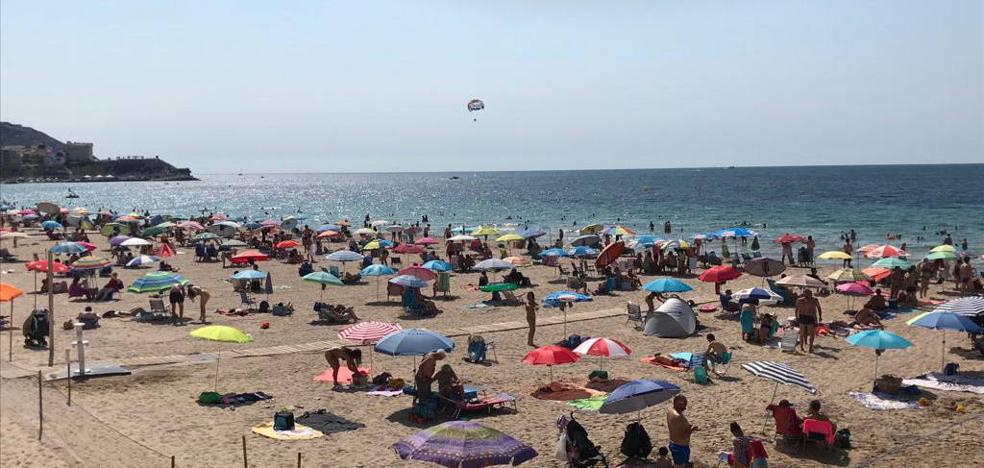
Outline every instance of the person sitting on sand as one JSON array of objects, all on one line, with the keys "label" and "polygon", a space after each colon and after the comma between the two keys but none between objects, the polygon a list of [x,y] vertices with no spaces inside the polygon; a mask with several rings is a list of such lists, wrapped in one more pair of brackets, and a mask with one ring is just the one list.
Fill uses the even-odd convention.
[{"label": "person sitting on sand", "polygon": [[836,433],[837,429],[837,425],[821,410],[821,402],[818,400],[813,400],[809,403],[808,412],[804,415],[804,419],[812,419],[822,421],[826,421],[830,422],[832,428],[832,432]]},{"label": "person sitting on sand", "polygon": [[758,344],[766,344],[772,335],[773,329],[777,324],[774,316],[770,314],[764,314],[761,319],[760,324],[757,330],[755,339]]},{"label": "person sitting on sand", "polygon": [[870,329],[883,329],[884,325],[881,323],[880,318],[876,312],[866,307],[864,307],[855,314],[855,320],[849,325],[853,328]]},{"label": "person sitting on sand", "polygon": [[776,405],[768,405],[766,410],[771,413],[775,421],[776,427],[776,433],[786,436],[798,437],[802,435],[801,427],[802,421],[788,400],[783,399]]},{"label": "person sitting on sand", "polygon": [[345,360],[346,366],[354,375],[360,372],[357,365],[361,363],[362,354],[361,350],[344,347],[340,347],[330,349],[324,353],[325,358],[332,370],[333,385],[336,387],[340,386],[338,379],[338,372],[341,366],[341,360]]},{"label": "person sitting on sand", "polygon": [[449,364],[445,364],[441,368],[433,377],[438,383],[438,391],[439,395],[445,398],[453,400],[464,400],[464,386]]},{"label": "person sitting on sand", "polygon": [[109,301],[116,292],[124,288],[124,284],[118,277],[117,273],[111,273],[111,278],[104,287],[100,289],[96,295],[96,301]]},{"label": "person sitting on sand", "polygon": [[876,289],[874,295],[865,303],[863,307],[870,309],[874,311],[881,311],[887,309],[887,303],[882,293],[881,289]]}]

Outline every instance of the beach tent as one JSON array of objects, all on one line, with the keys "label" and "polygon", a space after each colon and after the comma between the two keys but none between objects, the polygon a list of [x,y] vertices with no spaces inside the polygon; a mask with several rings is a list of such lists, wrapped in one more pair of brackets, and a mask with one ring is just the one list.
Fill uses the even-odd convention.
[{"label": "beach tent", "polygon": [[683,300],[675,298],[670,298],[648,317],[644,330],[644,335],[668,338],[686,337],[692,335],[696,332],[696,318],[693,309]]}]

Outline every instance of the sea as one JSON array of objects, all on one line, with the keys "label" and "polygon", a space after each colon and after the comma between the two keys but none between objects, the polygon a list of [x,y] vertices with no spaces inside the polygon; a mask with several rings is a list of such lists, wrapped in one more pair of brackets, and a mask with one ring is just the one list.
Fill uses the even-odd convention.
[{"label": "sea", "polygon": [[[815,237],[820,251],[840,248],[844,231],[856,230],[859,246],[871,243],[905,244],[917,259],[942,240],[942,231],[950,232],[958,245],[965,237],[978,268],[984,251],[984,164],[963,165],[896,165],[761,167],[503,172],[238,174],[200,174],[200,181],[176,182],[111,182],[12,184],[0,185],[0,197],[14,206],[29,206],[48,200],[69,208],[81,205],[91,210],[108,209],[123,213],[135,210],[189,216],[222,212],[232,217],[259,221],[291,215],[302,216],[311,227],[344,218],[360,224],[365,215],[398,223],[416,222],[425,214],[438,235],[444,226],[491,224],[506,229],[517,226],[536,226],[548,231],[550,239],[562,228],[568,236],[579,227],[593,223],[618,224],[642,233],[655,223],[657,237],[691,239],[696,234],[743,224],[760,233],[765,251],[776,248],[767,240],[787,232]],[[672,223],[672,233],[664,235],[663,222]],[[70,189],[81,198],[65,199]]]}]

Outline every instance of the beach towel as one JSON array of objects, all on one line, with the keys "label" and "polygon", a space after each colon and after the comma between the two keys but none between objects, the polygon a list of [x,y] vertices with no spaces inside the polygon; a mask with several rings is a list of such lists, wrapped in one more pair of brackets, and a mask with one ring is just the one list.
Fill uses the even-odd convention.
[{"label": "beach towel", "polygon": [[847,392],[855,401],[866,408],[873,410],[894,410],[919,409],[918,403],[910,399],[880,392],[872,393],[853,392]]},{"label": "beach towel", "polygon": [[676,367],[678,366],[672,366],[658,362],[657,362],[653,356],[646,356],[648,357],[641,358],[640,361],[641,362],[648,364],[656,365],[670,370],[677,371],[686,371],[687,367],[682,366]]},{"label": "beach towel", "polygon": [[393,390],[389,389],[387,385],[378,385],[373,387],[365,393],[368,395],[381,396],[390,397],[404,394],[402,389],[397,390]]},{"label": "beach towel", "polygon": [[306,412],[295,419],[295,427],[298,427],[297,423],[302,423],[326,435],[340,432],[356,430],[365,427],[364,424],[347,420],[343,417],[327,412],[324,408],[310,412]]},{"label": "beach towel", "polygon": [[984,394],[984,378],[974,378],[959,374],[950,376],[943,375],[939,373],[931,373],[915,377],[912,379],[903,379],[902,385],[915,385],[919,387],[947,391],[953,391],[968,392],[978,394]]},{"label": "beach towel", "polygon": [[569,401],[581,399],[585,399],[604,394],[604,392],[599,391],[567,383],[552,382],[550,385],[551,391],[545,391],[542,387],[533,392],[531,396],[538,399],[556,401]]},{"label": "beach towel", "polygon": [[259,401],[272,399],[273,397],[262,392],[242,393],[232,393],[216,396],[215,392],[204,392],[199,397],[198,402],[204,405],[218,404],[225,405],[230,405],[234,406],[247,404]]},{"label": "beach towel", "polygon": [[310,427],[295,423],[294,429],[289,431],[281,431],[273,430],[273,422],[267,422],[252,428],[252,432],[271,438],[279,440],[305,440],[323,437],[323,433]]},{"label": "beach towel", "polygon": [[[339,367],[338,376],[338,383],[351,384],[352,382],[352,372],[345,366]],[[313,381],[324,382],[332,382],[332,369],[330,367],[323,372],[313,377]],[[358,367],[359,371],[367,375],[370,375],[371,368]]]},{"label": "beach towel", "polygon": [[598,411],[609,394],[601,394],[588,398],[573,400],[569,401],[567,404],[580,410],[589,411]]}]

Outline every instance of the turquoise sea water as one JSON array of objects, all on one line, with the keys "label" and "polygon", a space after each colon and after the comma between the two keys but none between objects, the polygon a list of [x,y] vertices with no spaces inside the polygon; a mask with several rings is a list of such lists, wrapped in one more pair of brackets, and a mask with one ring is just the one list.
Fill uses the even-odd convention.
[{"label": "turquoise sea water", "polygon": [[[360,221],[367,212],[374,218],[407,223],[427,213],[433,226],[488,223],[502,225],[528,222],[555,233],[558,228],[571,229],[591,223],[617,223],[645,232],[651,220],[662,237],[662,221],[673,222],[673,237],[689,238],[697,233],[748,222],[768,239],[785,232],[814,235],[820,251],[840,247],[839,233],[853,228],[859,233],[859,244],[884,243],[886,233],[900,234],[912,253],[921,254],[943,239],[936,232],[947,228],[957,242],[966,237],[976,259],[984,252],[984,164],[922,166],[851,166],[560,171],[530,172],[323,174],[206,174],[198,182],[122,182],[62,184],[17,184],[0,186],[0,197],[19,206],[49,200],[70,207],[105,208],[127,212],[135,208],[152,212],[194,215],[204,210],[259,220],[300,212],[313,225],[342,218]],[[69,187],[82,197],[74,200],[64,199]],[[917,243],[916,235],[928,238]]]}]

